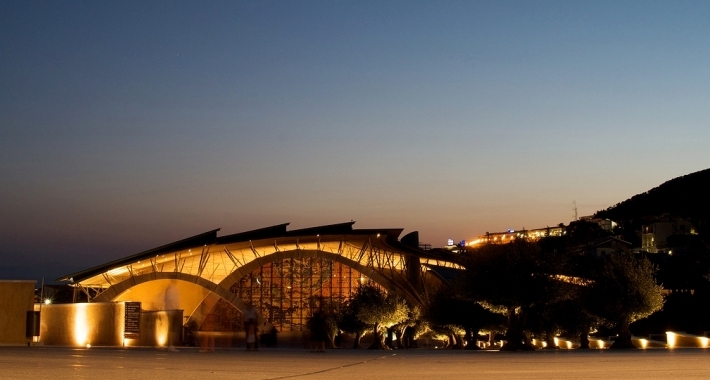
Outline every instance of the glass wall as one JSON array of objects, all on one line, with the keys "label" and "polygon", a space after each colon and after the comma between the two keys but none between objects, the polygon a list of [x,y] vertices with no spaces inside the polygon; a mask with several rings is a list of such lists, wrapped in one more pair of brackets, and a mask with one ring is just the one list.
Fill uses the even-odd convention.
[{"label": "glass wall", "polygon": [[[253,271],[232,286],[230,291],[238,295],[244,302],[253,304],[265,319],[274,325],[278,331],[298,331],[305,330],[306,321],[318,307],[321,302],[330,305],[338,305],[350,298],[360,284],[370,282],[360,272],[340,263],[321,258],[292,258],[273,262]],[[244,317],[238,311],[224,300],[220,300],[206,320],[212,331],[224,331],[241,329]]]}]

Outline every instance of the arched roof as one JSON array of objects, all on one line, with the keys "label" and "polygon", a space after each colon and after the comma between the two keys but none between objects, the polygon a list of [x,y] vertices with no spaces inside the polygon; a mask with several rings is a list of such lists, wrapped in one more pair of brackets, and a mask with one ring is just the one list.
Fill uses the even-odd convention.
[{"label": "arched roof", "polygon": [[395,291],[413,303],[421,303],[421,287],[412,276],[417,276],[421,268],[440,267],[459,269],[454,256],[439,252],[430,252],[417,249],[417,233],[411,233],[400,241],[399,236],[403,230],[398,228],[382,229],[353,229],[354,222],[349,222],[288,231],[286,223],[224,236],[217,236],[218,229],[212,230],[84,270],[61,277],[57,280],[70,282],[76,286],[95,290],[94,298],[104,301],[111,301],[122,292],[139,283],[168,277],[186,279],[215,292],[239,309],[239,302],[234,303],[226,297],[229,287],[253,269],[275,260],[302,255],[319,255],[342,263],[356,269],[380,284]]}]

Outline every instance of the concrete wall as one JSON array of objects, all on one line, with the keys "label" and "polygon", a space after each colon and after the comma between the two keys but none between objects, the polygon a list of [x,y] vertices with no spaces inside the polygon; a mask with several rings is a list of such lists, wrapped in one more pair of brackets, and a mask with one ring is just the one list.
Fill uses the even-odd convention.
[{"label": "concrete wall", "polygon": [[144,346],[159,347],[171,345],[181,346],[183,310],[151,311],[142,310],[140,316],[140,328],[139,339],[124,339],[125,313],[125,303],[112,303],[83,303],[42,305],[41,313],[40,342],[46,345],[54,345],[84,347],[88,345],[97,346]]},{"label": "concrete wall", "polygon": [[32,339],[26,337],[27,317],[27,311],[33,311],[34,300],[35,280],[2,280],[0,283],[0,344],[14,344],[23,345],[29,343]]},{"label": "concrete wall", "polygon": [[[182,330],[183,310],[165,310],[163,311],[142,311],[140,319],[140,333],[139,346],[159,347],[172,346],[182,346]],[[134,344],[134,341],[127,344],[130,345]]]},{"label": "concrete wall", "polygon": [[41,311],[40,342],[47,345],[78,346],[84,346],[88,344],[96,346],[119,346],[123,345],[124,318],[125,308],[123,303],[75,303],[73,304],[61,304],[43,305]]}]

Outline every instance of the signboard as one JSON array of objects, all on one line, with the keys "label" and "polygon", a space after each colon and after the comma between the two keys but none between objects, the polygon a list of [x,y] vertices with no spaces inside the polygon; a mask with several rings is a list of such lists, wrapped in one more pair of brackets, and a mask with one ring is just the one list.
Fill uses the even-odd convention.
[{"label": "signboard", "polygon": [[125,313],[124,334],[124,338],[131,339],[135,339],[139,338],[140,330],[140,324],[141,302],[125,302]]}]

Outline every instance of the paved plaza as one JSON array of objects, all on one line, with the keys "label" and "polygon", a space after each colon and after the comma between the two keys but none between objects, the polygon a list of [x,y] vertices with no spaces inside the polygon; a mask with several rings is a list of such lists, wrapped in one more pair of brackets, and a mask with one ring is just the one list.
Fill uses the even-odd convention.
[{"label": "paved plaza", "polygon": [[394,351],[330,350],[325,353],[312,353],[306,350],[288,349],[265,349],[258,352],[247,352],[235,349],[204,353],[188,348],[182,348],[177,352],[160,349],[134,348],[129,349],[111,348],[76,349],[53,347],[0,347],[0,379],[7,379],[212,379],[365,379],[550,379],[710,379],[710,351],[701,349],[629,351],[543,351],[518,353],[500,352],[425,350]]}]

